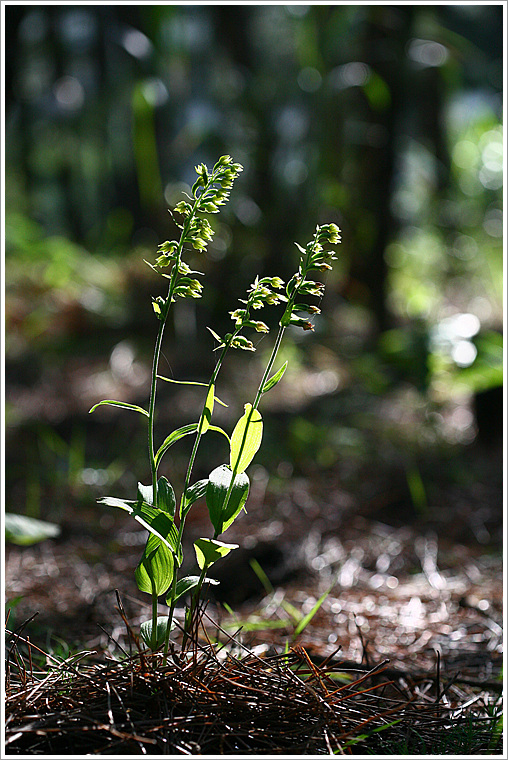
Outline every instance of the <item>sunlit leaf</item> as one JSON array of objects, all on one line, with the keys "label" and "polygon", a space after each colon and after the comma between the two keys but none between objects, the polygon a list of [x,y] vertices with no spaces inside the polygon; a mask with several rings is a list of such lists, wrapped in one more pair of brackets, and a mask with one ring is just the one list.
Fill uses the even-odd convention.
[{"label": "sunlit leaf", "polygon": [[247,500],[249,489],[249,477],[244,473],[239,473],[234,480],[227,503],[226,499],[231,485],[233,473],[227,465],[221,465],[210,474],[206,491],[206,499],[211,521],[214,527],[216,536],[224,532],[236,518]]},{"label": "sunlit leaf", "polygon": [[[193,386],[197,386],[208,387],[208,383],[201,382],[197,381],[183,381],[165,377],[166,376],[157,375],[157,378],[166,382],[177,384]],[[214,400],[218,403],[227,408],[228,405],[215,395]]]},{"label": "sunlit leaf", "polygon": [[139,482],[138,482],[137,486],[138,492],[138,500],[145,502],[150,505],[153,505],[153,486],[151,485],[146,486]]},{"label": "sunlit leaf", "polygon": [[240,473],[246,469],[253,459],[261,444],[263,432],[263,424],[261,415],[257,409],[253,409],[252,404],[245,404],[245,414],[241,417],[236,426],[231,437],[231,443],[230,464],[231,470]]},{"label": "sunlit leaf", "polygon": [[206,566],[207,568],[221,558],[225,556],[232,550],[238,548],[238,544],[228,544],[212,539],[200,538],[195,541],[194,544],[198,566],[202,571]]},{"label": "sunlit leaf", "polygon": [[212,384],[209,388],[206,399],[205,404],[202,415],[199,425],[198,432],[202,434],[205,434],[210,426],[212,414],[213,414],[214,400],[214,385]]},{"label": "sunlit leaf", "polygon": [[98,407],[102,405],[108,405],[118,407],[125,409],[136,411],[148,417],[149,417],[149,413],[145,410],[137,405],[135,405],[124,402],[112,400],[103,400],[93,406],[89,411],[90,414]]},{"label": "sunlit leaf", "polygon": [[209,425],[209,430],[214,432],[218,432],[222,434],[222,435],[227,438],[229,445],[231,441],[227,433],[221,428],[217,426],[213,425]]}]

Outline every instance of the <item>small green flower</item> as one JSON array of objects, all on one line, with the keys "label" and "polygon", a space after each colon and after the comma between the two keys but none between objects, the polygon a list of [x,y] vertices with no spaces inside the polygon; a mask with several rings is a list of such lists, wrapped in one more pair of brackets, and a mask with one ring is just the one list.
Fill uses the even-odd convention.
[{"label": "small green flower", "polygon": [[313,331],[314,327],[311,322],[303,318],[296,315],[292,314],[290,319],[289,324],[299,327],[306,331]]},{"label": "small green flower", "polygon": [[260,321],[255,321],[257,322],[250,322],[249,321],[248,326],[254,327],[254,329],[258,332],[262,333],[266,333],[270,332],[268,327],[264,322]]},{"label": "small green flower", "polygon": [[232,344],[232,348],[239,348],[244,350],[255,351],[255,348],[252,342],[247,339],[243,336],[238,336],[233,339]]}]

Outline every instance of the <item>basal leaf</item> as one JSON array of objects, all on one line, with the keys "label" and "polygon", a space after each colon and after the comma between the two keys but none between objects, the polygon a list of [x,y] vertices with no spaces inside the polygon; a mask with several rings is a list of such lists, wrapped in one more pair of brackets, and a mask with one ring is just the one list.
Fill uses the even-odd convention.
[{"label": "basal leaf", "polygon": [[216,536],[224,532],[236,518],[247,500],[249,489],[249,477],[244,473],[240,473],[236,476],[227,501],[226,500],[231,484],[233,473],[227,465],[221,465],[210,474],[206,491],[206,499],[211,521],[214,527]]},{"label": "basal leaf", "polygon": [[157,488],[157,507],[169,514],[171,518],[174,518],[176,509],[176,496],[173,488],[165,476],[161,476],[158,481]]},{"label": "basal leaf", "polygon": [[102,405],[109,405],[131,410],[136,411],[148,417],[149,417],[149,413],[145,410],[137,405],[135,405],[124,402],[112,400],[103,400],[93,406],[88,412],[91,413],[98,407]]},{"label": "basal leaf", "polygon": [[135,576],[138,587],[140,591],[151,594],[154,592],[158,596],[165,593],[170,587],[173,581],[174,567],[173,552],[164,544],[160,538],[152,534],[148,538],[141,560],[135,570]]},{"label": "basal leaf", "polygon": [[228,544],[212,539],[200,538],[195,541],[194,544],[198,566],[202,570],[206,567],[210,566],[219,559],[227,555],[232,550],[238,548],[238,544]]},{"label": "basal leaf", "polygon": [[287,360],[282,366],[265,384],[262,389],[262,392],[265,393],[275,386],[282,378],[286,370],[288,364]]},{"label": "basal leaf", "polygon": [[260,447],[263,433],[263,424],[261,415],[257,409],[253,409],[252,404],[245,404],[245,412],[236,425],[231,438],[230,461],[230,466],[231,470],[237,473],[242,473],[249,465]]},{"label": "basal leaf", "polygon": [[[156,639],[155,644],[157,649],[165,643],[167,629],[169,622],[168,616],[158,616],[156,623]],[[152,630],[153,624],[151,619],[142,623],[140,627],[140,634],[142,639],[147,646],[151,649],[153,644],[152,637]],[[174,621],[172,621],[171,629],[175,627]]]},{"label": "basal leaf", "polygon": [[155,456],[155,464],[158,466],[164,454],[170,447],[172,445],[183,437],[196,432],[198,425],[196,422],[182,427],[172,432],[165,440],[158,450]]}]

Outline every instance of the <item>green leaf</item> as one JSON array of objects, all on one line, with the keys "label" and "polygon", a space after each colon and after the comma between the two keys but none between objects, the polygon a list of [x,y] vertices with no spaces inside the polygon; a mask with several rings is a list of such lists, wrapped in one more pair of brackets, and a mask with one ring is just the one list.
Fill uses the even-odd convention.
[{"label": "green leaf", "polygon": [[131,410],[136,411],[148,417],[149,417],[149,413],[142,408],[136,405],[131,404],[124,402],[112,400],[103,400],[93,406],[89,411],[90,414],[98,407],[102,405],[109,405]]},{"label": "green leaf", "polygon": [[275,386],[275,385],[279,383],[283,376],[285,372],[288,365],[288,360],[282,366],[265,384],[262,389],[262,393],[265,393]]},{"label": "green leaf", "polygon": [[[168,616],[158,616],[156,623],[156,646],[157,648],[161,646],[165,643],[167,629],[169,622]],[[142,623],[140,627],[140,634],[142,639],[147,646],[147,647],[151,648],[152,644],[152,620],[150,619]],[[172,621],[171,628],[172,630],[175,626],[174,620]]]},{"label": "green leaf", "polygon": [[176,509],[176,496],[173,488],[165,476],[161,476],[158,481],[157,492],[157,507],[169,514],[171,518],[174,518]]},{"label": "green leaf", "polygon": [[157,468],[165,452],[177,441],[185,436],[196,432],[198,425],[196,422],[182,427],[172,432],[164,441],[155,455],[155,462]]},{"label": "green leaf", "polygon": [[210,426],[212,414],[213,414],[214,400],[214,385],[212,384],[209,388],[206,399],[205,404],[201,418],[199,424],[198,432],[201,434],[205,434]]},{"label": "green leaf", "polygon": [[249,465],[260,447],[263,433],[263,424],[261,415],[257,409],[253,409],[252,404],[245,404],[245,414],[241,417],[236,426],[231,437],[231,442],[230,465],[231,470],[237,473],[242,473]]},{"label": "green leaf", "polygon": [[28,546],[42,541],[49,538],[57,537],[60,533],[60,527],[55,524],[43,521],[23,515],[11,513],[4,513],[5,533],[5,537],[8,542],[21,546],[24,545]]},{"label": "green leaf", "polygon": [[[179,580],[176,585],[175,596],[175,601],[190,591],[198,585],[200,580],[200,576],[189,576]],[[219,581],[209,578],[204,578],[202,582],[212,585],[219,585]],[[169,595],[166,601],[169,606],[173,603]]]},{"label": "green leaf", "polygon": [[207,478],[202,480],[198,481],[188,488],[182,506],[182,516],[185,516],[192,505],[199,499],[205,496],[208,482]]},{"label": "green leaf", "polygon": [[244,473],[239,473],[234,480],[227,504],[225,504],[226,497],[230,488],[233,474],[228,465],[221,465],[210,474],[206,492],[206,499],[211,521],[215,530],[215,535],[219,535],[225,531],[236,518],[247,500],[249,489],[249,477]]},{"label": "green leaf", "polygon": [[206,566],[206,569],[219,559],[227,555],[232,550],[238,548],[238,544],[228,544],[212,539],[200,538],[195,541],[194,544],[198,566],[202,571]]},{"label": "green leaf", "polygon": [[172,551],[157,536],[152,534],[148,538],[141,560],[135,570],[135,576],[138,587],[140,591],[151,594],[154,593],[158,596],[165,593],[170,587],[173,581],[174,569],[174,561]]},{"label": "green leaf", "polygon": [[156,508],[144,502],[136,501],[130,501],[112,497],[103,497],[98,500],[100,504],[121,509],[128,512],[135,519],[147,530],[151,533],[159,537],[173,552],[177,557],[178,562],[180,565],[183,557],[181,546],[178,541],[178,531],[173,521],[165,511]]}]

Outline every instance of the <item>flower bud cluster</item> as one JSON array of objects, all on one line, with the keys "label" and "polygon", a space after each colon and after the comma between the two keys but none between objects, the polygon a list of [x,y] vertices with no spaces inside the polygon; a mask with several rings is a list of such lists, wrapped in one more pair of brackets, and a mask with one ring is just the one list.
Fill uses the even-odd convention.
[{"label": "flower bud cluster", "polygon": [[[270,328],[262,321],[250,319],[250,309],[259,309],[266,305],[277,305],[282,301],[287,301],[287,298],[282,294],[277,292],[273,289],[279,289],[283,287],[284,283],[279,277],[267,277],[259,279],[257,276],[254,282],[247,291],[248,296],[247,300],[240,299],[241,303],[245,304],[245,308],[240,308],[230,312],[231,317],[235,323],[236,331],[239,331],[245,327],[249,327],[261,333],[268,333]],[[231,346],[234,348],[242,348],[245,350],[255,350],[251,342],[246,340],[243,336],[238,336],[233,339]]]},{"label": "flower bud cluster", "polygon": [[174,263],[178,268],[166,276],[173,282],[170,289],[171,297],[166,301],[160,297],[152,301],[155,313],[159,319],[164,320],[167,313],[168,301],[180,297],[200,298],[202,294],[202,284],[188,275],[202,273],[193,271],[181,258],[184,245],[189,243],[197,252],[204,252],[213,238],[214,232],[208,220],[199,214],[206,213],[219,213],[219,207],[225,204],[229,197],[229,193],[235,180],[243,169],[241,165],[233,162],[232,158],[227,155],[221,157],[210,172],[205,164],[201,164],[196,167],[197,179],[192,188],[192,199],[179,201],[174,210],[182,217],[181,221],[174,220],[176,225],[182,231],[180,240],[166,241],[159,245],[155,266],[162,268]]},{"label": "flower bud cluster", "polygon": [[324,246],[333,245],[341,242],[340,229],[333,223],[316,227],[314,235],[305,248],[296,243],[301,255],[298,271],[288,283],[286,291],[288,298],[288,305],[281,321],[282,326],[292,325],[300,327],[304,330],[314,330],[313,325],[309,320],[299,315],[299,313],[320,314],[319,307],[295,302],[297,295],[311,295],[321,298],[324,294],[325,287],[324,283],[312,280],[307,278],[308,273],[312,271],[328,271],[332,268],[329,262],[337,258],[331,250],[325,250]]},{"label": "flower bud cluster", "polygon": [[238,163],[234,163],[230,156],[227,155],[220,158],[213,168],[210,174],[205,164],[201,164],[195,168],[198,177],[192,188],[192,193],[193,197],[197,202],[197,210],[207,213],[218,213],[220,206],[225,204],[229,198],[229,193],[235,180],[243,169],[242,165]]}]

